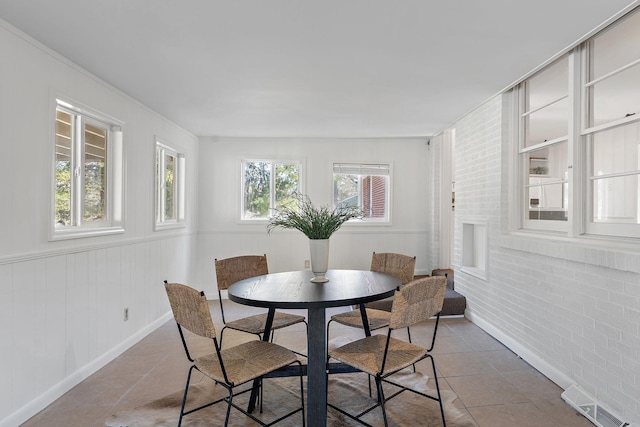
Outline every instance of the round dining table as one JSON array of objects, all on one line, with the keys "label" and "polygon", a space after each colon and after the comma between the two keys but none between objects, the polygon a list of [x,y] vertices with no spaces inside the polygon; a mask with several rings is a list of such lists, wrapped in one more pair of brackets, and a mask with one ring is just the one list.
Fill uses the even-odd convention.
[{"label": "round dining table", "polygon": [[[311,427],[326,426],[327,380],[328,367],[327,363],[326,308],[355,305],[359,305],[366,327],[366,313],[364,309],[365,303],[391,297],[401,284],[401,280],[393,276],[377,272],[358,270],[328,270],[326,276],[329,280],[323,283],[310,282],[314,275],[311,270],[302,270],[262,275],[242,280],[230,286],[228,290],[228,298],[237,303],[250,306],[268,308],[268,313],[263,340],[269,340],[272,321],[276,309],[308,309],[307,358],[306,372],[307,376],[307,425]],[[368,326],[364,332],[369,335]]]}]

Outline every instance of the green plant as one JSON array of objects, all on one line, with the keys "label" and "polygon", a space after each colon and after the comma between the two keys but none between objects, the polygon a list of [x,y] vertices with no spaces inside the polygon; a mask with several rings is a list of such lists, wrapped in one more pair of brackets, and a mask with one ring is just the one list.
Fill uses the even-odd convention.
[{"label": "green plant", "polygon": [[547,174],[548,170],[547,167],[542,166],[538,166],[538,167],[533,168],[533,173],[536,174]]},{"label": "green plant", "polygon": [[274,215],[270,218],[267,226],[267,230],[269,234],[276,228],[293,229],[297,229],[310,239],[314,240],[323,239],[327,239],[347,221],[351,219],[362,219],[365,213],[357,206],[343,204],[339,204],[333,211],[326,206],[315,207],[309,197],[295,192],[293,196],[296,200],[296,204],[292,207],[286,207],[274,209]]}]

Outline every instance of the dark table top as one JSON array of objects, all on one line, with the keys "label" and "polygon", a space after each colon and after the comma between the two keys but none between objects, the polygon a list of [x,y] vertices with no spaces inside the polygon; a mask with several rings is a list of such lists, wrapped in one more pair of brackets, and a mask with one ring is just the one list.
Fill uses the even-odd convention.
[{"label": "dark table top", "polygon": [[240,304],[259,307],[301,309],[335,307],[360,304],[381,299],[392,296],[401,283],[400,279],[390,275],[370,271],[352,270],[330,270],[325,274],[329,281],[322,283],[314,283],[310,281],[315,275],[309,270],[276,273],[245,279],[236,283],[229,287],[228,292],[229,299]]}]

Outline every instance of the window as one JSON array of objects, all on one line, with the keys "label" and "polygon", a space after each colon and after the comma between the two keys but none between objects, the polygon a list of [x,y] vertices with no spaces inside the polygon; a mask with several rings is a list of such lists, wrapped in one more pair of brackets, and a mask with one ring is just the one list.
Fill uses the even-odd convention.
[{"label": "window", "polygon": [[587,191],[586,202],[590,209],[587,213],[586,232],[593,234],[640,237],[640,13],[635,13],[594,38],[587,45],[586,50],[590,63],[582,93],[588,99],[582,135],[583,152],[586,159]]},{"label": "window", "polygon": [[566,232],[574,236],[583,234],[640,238],[640,11],[627,16],[577,47],[518,86],[519,142],[518,154],[523,178],[521,206],[523,228]]},{"label": "window", "polygon": [[291,196],[296,192],[301,192],[301,163],[297,161],[259,160],[242,160],[242,196],[241,219],[246,220],[257,220],[268,219],[274,209],[287,206],[295,206],[297,200]]},{"label": "window", "polygon": [[526,228],[561,230],[567,230],[568,208],[568,175],[567,171],[568,161],[569,86],[568,75],[568,58],[565,56],[549,67],[521,84],[519,88],[520,102],[520,159],[524,172],[524,191],[523,222]]},{"label": "window", "polygon": [[333,203],[335,207],[341,204],[355,205],[364,210],[364,221],[390,222],[390,205],[390,164],[335,163],[333,167]]},{"label": "window", "polygon": [[156,207],[155,211],[156,215],[156,229],[184,227],[185,195],[185,156],[158,140],[156,142]]},{"label": "window", "polygon": [[55,125],[54,194],[53,200],[54,210],[52,221],[51,239],[78,237],[122,231],[122,185],[122,132],[119,124],[82,108],[76,107],[58,99],[55,114]]}]

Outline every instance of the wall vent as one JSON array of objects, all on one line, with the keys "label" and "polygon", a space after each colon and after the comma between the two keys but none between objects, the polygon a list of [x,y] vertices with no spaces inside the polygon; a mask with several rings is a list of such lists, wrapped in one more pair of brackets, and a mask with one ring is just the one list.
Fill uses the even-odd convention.
[{"label": "wall vent", "polygon": [[594,424],[599,427],[630,427],[629,423],[623,421],[597,403],[593,398],[588,395],[576,385],[572,385],[563,392],[561,396],[567,403],[588,419]]}]

